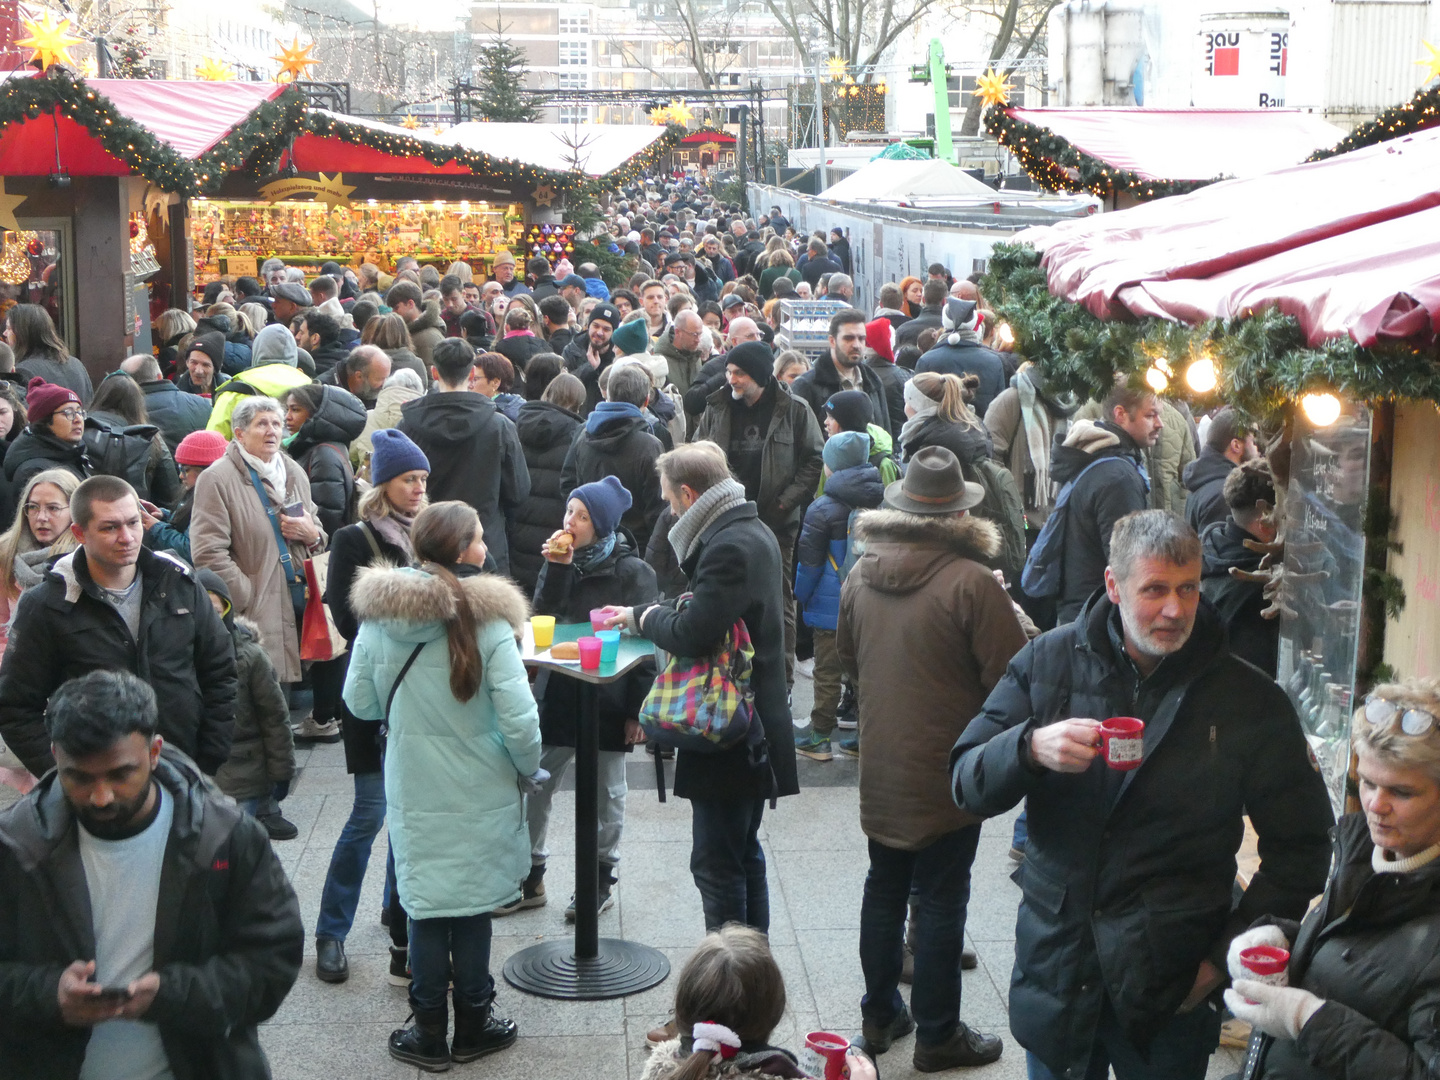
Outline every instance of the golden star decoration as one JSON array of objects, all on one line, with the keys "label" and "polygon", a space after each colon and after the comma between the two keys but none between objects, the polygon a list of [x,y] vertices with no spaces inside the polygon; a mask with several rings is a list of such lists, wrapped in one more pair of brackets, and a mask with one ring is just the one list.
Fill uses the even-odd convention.
[{"label": "golden star decoration", "polygon": [[11,195],[6,193],[4,185],[4,178],[0,176],[0,229],[18,231],[20,227],[15,216],[15,209],[27,199],[25,195]]},{"label": "golden star decoration", "polygon": [[839,81],[846,75],[848,66],[846,62],[842,57],[836,56],[831,56],[826,63],[826,74],[831,80]]},{"label": "golden star decoration", "polygon": [[210,57],[205,57],[195,70],[195,77],[200,80],[221,82],[234,80],[236,76],[234,69],[227,63],[222,60]]},{"label": "golden star decoration", "polygon": [[419,119],[415,115],[407,114],[401,122],[401,126],[409,130],[417,130],[420,125]]},{"label": "golden star decoration", "polygon": [[650,110],[648,114],[653,125],[660,126],[667,125],[670,121],[670,111],[668,107],[664,106],[659,106]]},{"label": "golden star decoration", "polygon": [[556,194],[552,186],[548,184],[537,186],[533,193],[532,198],[536,206],[550,206],[556,197]]},{"label": "golden star decoration", "polygon": [[315,188],[316,200],[323,202],[331,212],[338,206],[350,207],[352,203],[349,197],[355,189],[355,185],[346,185],[343,181],[343,174],[338,172],[328,179],[323,172],[318,173],[319,181]]},{"label": "golden star decoration", "polygon": [[693,118],[693,113],[687,103],[679,99],[673,99],[668,108],[669,117],[671,122],[683,126],[688,125]]},{"label": "golden star decoration", "polygon": [[978,78],[974,92],[986,106],[1004,105],[1008,103],[1010,86],[1005,77],[998,75],[992,68]]},{"label": "golden star decoration", "polygon": [[70,47],[84,43],[83,39],[69,35],[70,19],[63,18],[56,22],[51,12],[45,11],[40,21],[24,20],[23,26],[29,37],[14,40],[15,46],[34,49],[30,61],[39,61],[43,70],[57,64],[76,66],[68,51]]},{"label": "golden star decoration", "polygon": [[1428,42],[1421,41],[1430,54],[1428,58],[1416,61],[1415,63],[1428,69],[1425,78],[1426,83],[1440,76],[1440,50]]},{"label": "golden star decoration", "polygon": [[314,42],[305,46],[300,46],[297,34],[289,47],[278,41],[280,53],[271,57],[281,65],[276,78],[276,82],[289,82],[304,78],[308,67],[318,65],[319,61],[310,55],[316,46]]},{"label": "golden star decoration", "polygon": [[78,69],[85,79],[98,77],[98,62],[96,58],[92,56],[87,56],[82,59],[78,65]]},{"label": "golden star decoration", "polygon": [[445,125],[440,124],[436,124],[432,129],[433,134],[437,135],[443,135],[447,129]]}]

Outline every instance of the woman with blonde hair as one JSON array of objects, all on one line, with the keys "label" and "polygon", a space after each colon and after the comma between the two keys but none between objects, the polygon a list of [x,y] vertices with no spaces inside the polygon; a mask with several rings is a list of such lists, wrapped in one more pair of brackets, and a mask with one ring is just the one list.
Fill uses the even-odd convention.
[{"label": "woman with blonde hair", "polygon": [[767,298],[772,296],[775,281],[784,277],[798,284],[802,279],[802,275],[795,268],[795,260],[789,251],[784,249],[783,245],[768,253],[763,253],[757,259],[757,263],[763,263],[765,268],[759,272],[759,288],[761,296]]},{"label": "woman with blonde hair", "polygon": [[23,589],[39,582],[45,563],[51,558],[74,550],[77,544],[70,529],[69,501],[80,482],[79,478],[67,470],[51,469],[36,474],[24,486],[20,494],[17,516],[11,525],[0,537],[0,654],[3,654],[13,608]]},{"label": "woman with blonde hair", "polygon": [[[1231,941],[1227,960],[1234,987],[1223,995],[1234,1016],[1253,1025],[1247,1076],[1253,1080],[1337,1080],[1434,1076],[1440,1049],[1440,968],[1435,944],[1440,938],[1440,679],[1414,678],[1375,687],[1353,716],[1351,728],[1361,812],[1344,815],[1336,825],[1330,875],[1323,896],[1300,923],[1271,916]],[[1282,986],[1260,981],[1241,961],[1241,951],[1264,946],[1289,953]]]},{"label": "woman with blonde hair", "polygon": [[462,284],[469,284],[474,281],[473,270],[469,263],[462,260],[458,260],[451,263],[446,270],[444,276],[452,276],[458,278]]},{"label": "woman with blonde hair", "polygon": [[905,462],[925,446],[942,446],[954,453],[963,465],[972,465],[989,457],[991,452],[991,439],[988,431],[968,405],[967,392],[972,398],[979,381],[977,376],[969,375],[964,378],[951,374],[920,372],[904,385],[905,414],[907,418],[897,440]]},{"label": "woman with blonde hair", "polygon": [[173,380],[184,367],[187,339],[196,329],[196,322],[188,312],[172,308],[164,311],[156,318],[154,325],[155,337],[160,343],[157,355],[163,377]]}]

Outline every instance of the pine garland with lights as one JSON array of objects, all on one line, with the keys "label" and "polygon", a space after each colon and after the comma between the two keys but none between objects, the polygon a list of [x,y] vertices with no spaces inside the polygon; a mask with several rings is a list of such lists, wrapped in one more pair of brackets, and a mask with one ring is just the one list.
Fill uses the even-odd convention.
[{"label": "pine garland with lights", "polygon": [[1440,123],[1440,81],[1433,86],[1420,89],[1410,101],[1391,107],[1374,120],[1361,126],[1334,146],[1315,151],[1307,158],[1306,162],[1315,162],[1391,139],[1398,138]]},{"label": "pine garland with lights", "polygon": [[[1307,345],[1298,321],[1269,307],[1249,317],[1209,321],[1192,327],[1152,317],[1130,322],[1100,320],[1081,305],[1050,295],[1038,252],[1025,244],[996,244],[981,289],[999,318],[1010,325],[1015,337],[1014,351],[1035,362],[1055,388],[1091,397],[1103,396],[1117,372],[1138,385],[1157,360],[1166,359],[1173,373],[1168,392],[1208,408],[1220,399],[1260,418],[1274,417],[1306,393],[1329,392],[1363,401],[1406,399],[1440,401],[1440,351],[1396,341],[1364,349],[1348,338],[1329,340],[1316,347]],[[1219,372],[1220,384],[1212,394],[1197,395],[1186,386],[1183,374],[1188,365],[1204,355],[1213,360]]]}]

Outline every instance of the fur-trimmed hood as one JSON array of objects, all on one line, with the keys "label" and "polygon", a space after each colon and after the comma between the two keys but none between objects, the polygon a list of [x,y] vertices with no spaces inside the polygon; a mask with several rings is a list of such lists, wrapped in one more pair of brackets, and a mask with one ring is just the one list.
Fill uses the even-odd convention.
[{"label": "fur-trimmed hood", "polygon": [[264,644],[260,628],[257,623],[243,616],[231,613],[237,636],[245,636],[263,648]]},{"label": "fur-trimmed hood", "polygon": [[[439,576],[420,570],[377,564],[361,569],[357,574],[350,596],[351,606],[359,622],[375,621],[393,624],[386,629],[392,636],[411,641],[427,640],[443,632],[443,626],[456,612],[454,594]],[[478,625],[483,626],[502,619],[519,635],[530,613],[528,602],[517,585],[507,578],[491,574],[479,574],[459,580]]]},{"label": "fur-trimmed hood", "polygon": [[883,592],[910,592],[925,585],[941,565],[957,556],[982,564],[994,559],[1001,546],[999,529],[991,521],[969,515],[963,517],[918,515],[890,509],[878,509],[865,512],[857,518],[854,531],[855,541],[863,546],[863,555],[857,567],[866,583]]}]

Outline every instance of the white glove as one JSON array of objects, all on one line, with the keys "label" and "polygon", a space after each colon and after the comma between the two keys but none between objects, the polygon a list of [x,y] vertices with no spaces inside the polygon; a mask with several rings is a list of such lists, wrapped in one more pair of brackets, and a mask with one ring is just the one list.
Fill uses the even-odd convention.
[{"label": "white glove", "polygon": [[1240,959],[1240,953],[1245,950],[1259,946],[1269,946],[1276,947],[1289,951],[1291,944],[1279,927],[1272,925],[1255,927],[1240,934],[1233,939],[1227,952],[1227,966],[1229,975],[1232,981],[1247,980],[1253,979],[1254,973],[1245,968]]},{"label": "white glove", "polygon": [[1235,1017],[1274,1037],[1294,1040],[1311,1017],[1325,1002],[1314,994],[1296,987],[1279,987],[1249,980],[1240,980],[1224,993],[1225,1003]]}]

